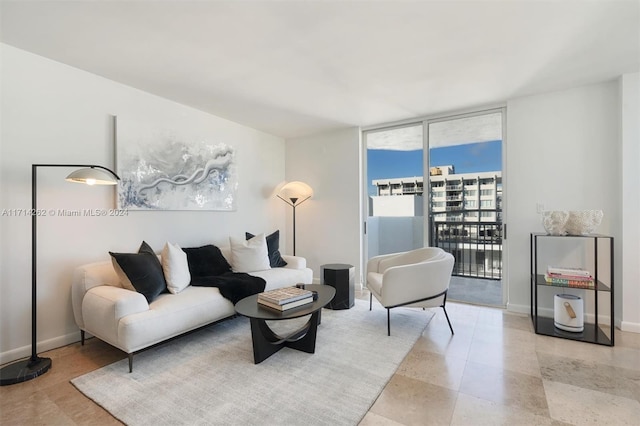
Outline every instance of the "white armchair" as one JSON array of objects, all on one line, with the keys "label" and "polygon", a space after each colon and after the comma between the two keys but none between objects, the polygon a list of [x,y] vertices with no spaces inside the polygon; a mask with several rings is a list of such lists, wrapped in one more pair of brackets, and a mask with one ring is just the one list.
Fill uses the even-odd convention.
[{"label": "white armchair", "polygon": [[454,334],[445,306],[447,293],[455,260],[452,255],[439,248],[433,247],[427,247],[410,251],[373,257],[368,261],[367,270],[366,285],[370,292],[370,309],[371,311],[373,295],[387,309],[388,335],[390,335],[390,309],[401,306],[426,308],[437,307],[442,307],[452,334]]}]

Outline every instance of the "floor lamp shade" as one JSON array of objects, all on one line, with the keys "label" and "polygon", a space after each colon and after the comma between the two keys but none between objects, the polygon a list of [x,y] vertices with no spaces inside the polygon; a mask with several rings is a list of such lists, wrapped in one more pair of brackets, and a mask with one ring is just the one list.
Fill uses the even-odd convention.
[{"label": "floor lamp shade", "polygon": [[97,166],[87,167],[75,170],[66,177],[66,181],[80,183],[84,183],[90,185],[116,185],[118,179],[119,179],[115,173],[107,169]]},{"label": "floor lamp shade", "polygon": [[[33,213],[31,217],[32,223],[32,307],[31,313],[32,329],[31,355],[28,359],[17,361],[0,368],[0,385],[4,386],[31,380],[47,372],[51,367],[52,363],[50,358],[41,357],[37,356],[37,334],[36,330],[37,322],[37,215]],[[84,183],[90,185],[117,185],[119,178],[116,173],[105,167],[96,165],[72,164],[32,164],[32,212],[37,212],[37,168],[51,167],[80,168],[67,176],[66,181]]]},{"label": "floor lamp shade", "polygon": [[296,207],[313,196],[313,190],[310,186],[303,182],[298,181],[294,181],[288,183],[281,188],[278,193],[277,196],[288,204],[293,207],[293,255],[296,256]]}]

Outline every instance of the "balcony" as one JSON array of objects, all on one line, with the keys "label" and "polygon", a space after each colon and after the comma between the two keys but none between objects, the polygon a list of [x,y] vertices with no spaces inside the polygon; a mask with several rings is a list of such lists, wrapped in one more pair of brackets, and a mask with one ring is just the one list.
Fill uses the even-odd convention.
[{"label": "balcony", "polygon": [[447,296],[447,301],[452,301],[492,306],[503,307],[502,285],[500,281],[492,279],[485,279],[473,277],[453,276],[451,280]]},{"label": "balcony", "polygon": [[423,192],[423,187],[407,186],[403,188],[404,194],[415,194],[413,193],[422,194]]}]

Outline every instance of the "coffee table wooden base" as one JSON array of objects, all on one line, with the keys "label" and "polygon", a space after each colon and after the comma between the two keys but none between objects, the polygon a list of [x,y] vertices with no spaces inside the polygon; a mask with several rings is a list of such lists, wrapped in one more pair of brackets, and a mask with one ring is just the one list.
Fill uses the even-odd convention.
[{"label": "coffee table wooden base", "polygon": [[[237,314],[250,318],[250,322],[255,364],[260,363],[284,347],[287,347],[312,354],[315,352],[317,329],[320,322],[322,308],[326,306],[335,296],[335,290],[332,286],[310,284],[305,286],[308,290],[312,290],[317,294],[317,298],[311,302],[282,312],[262,305],[258,301],[258,295],[248,296],[236,303],[235,308]],[[281,336],[276,333],[268,326],[266,321],[275,321],[288,320],[303,317],[309,317],[308,321],[299,329],[285,336]]]},{"label": "coffee table wooden base", "polygon": [[317,311],[312,314],[306,324],[297,330],[284,337],[277,334],[269,327],[264,319],[250,318],[254,358],[254,364],[260,363],[284,347],[287,347],[308,353],[314,353],[315,349],[317,330],[320,315],[320,311]]}]

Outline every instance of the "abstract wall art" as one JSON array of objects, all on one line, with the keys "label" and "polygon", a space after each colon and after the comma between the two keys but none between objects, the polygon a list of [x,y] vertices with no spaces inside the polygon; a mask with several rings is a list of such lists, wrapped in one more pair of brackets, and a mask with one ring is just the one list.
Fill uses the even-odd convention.
[{"label": "abstract wall art", "polygon": [[238,183],[235,159],[235,150],[225,143],[209,139],[205,136],[193,134],[187,130],[173,129],[148,124],[126,118],[116,117],[116,168],[121,180],[118,190],[118,208],[133,210],[208,210],[231,211],[236,210],[236,192]]}]

